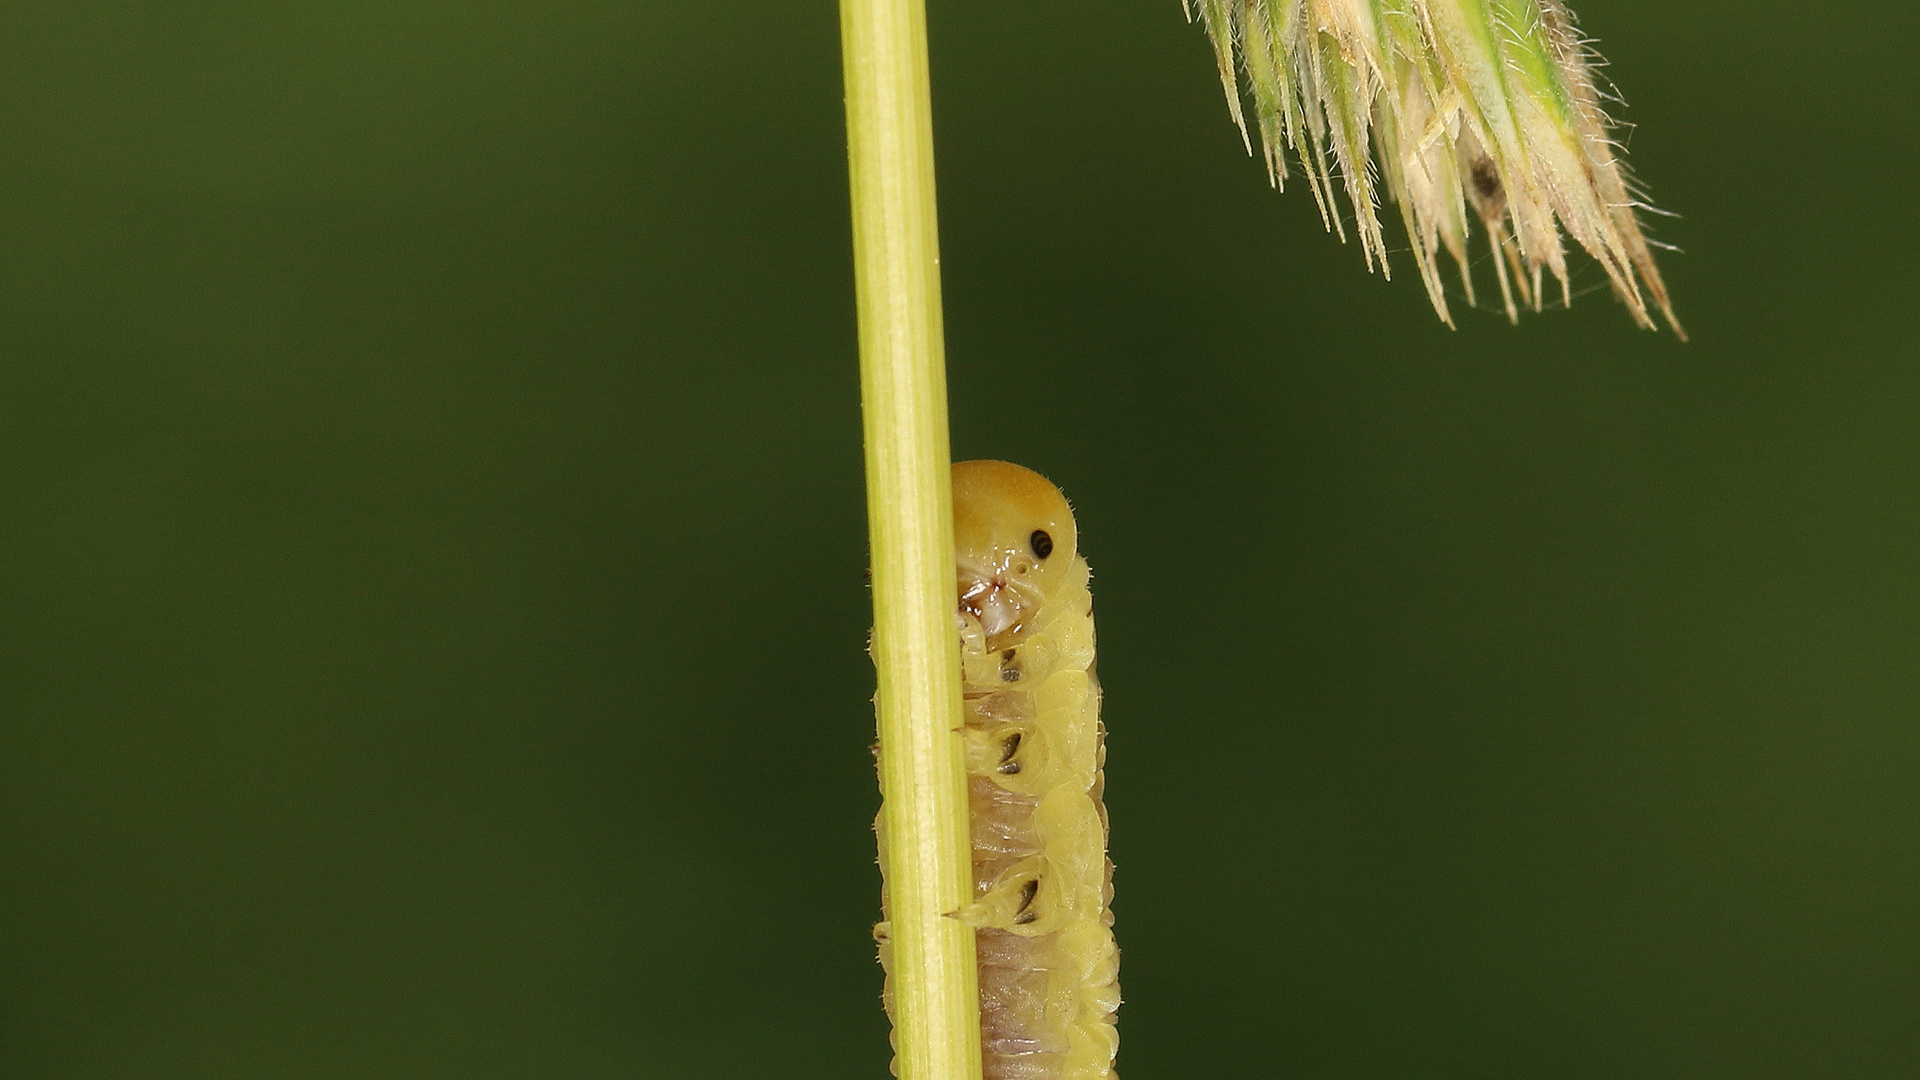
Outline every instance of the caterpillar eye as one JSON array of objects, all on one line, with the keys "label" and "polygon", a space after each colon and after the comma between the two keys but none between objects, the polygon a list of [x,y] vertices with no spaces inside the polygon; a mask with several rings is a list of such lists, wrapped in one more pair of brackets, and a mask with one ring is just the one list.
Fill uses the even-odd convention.
[{"label": "caterpillar eye", "polygon": [[1034,530],[1029,539],[1031,549],[1036,557],[1043,560],[1049,556],[1054,549],[1054,544],[1050,535],[1044,530]]}]

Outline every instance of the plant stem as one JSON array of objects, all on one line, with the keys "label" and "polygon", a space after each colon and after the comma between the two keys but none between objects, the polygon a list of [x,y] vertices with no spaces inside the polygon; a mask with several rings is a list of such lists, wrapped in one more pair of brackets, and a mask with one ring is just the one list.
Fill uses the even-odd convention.
[{"label": "plant stem", "polygon": [[954,624],[954,570],[948,434],[925,19],[923,0],[841,0],[873,593],[883,837],[886,850],[895,1046],[901,1080],[978,1080],[981,1074],[976,963],[972,928],[945,916],[970,901],[971,883],[957,640]]}]

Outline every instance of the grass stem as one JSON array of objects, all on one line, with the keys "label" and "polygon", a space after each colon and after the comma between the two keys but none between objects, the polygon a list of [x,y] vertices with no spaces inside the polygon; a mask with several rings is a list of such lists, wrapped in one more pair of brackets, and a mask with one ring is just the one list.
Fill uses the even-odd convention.
[{"label": "grass stem", "polygon": [[841,0],[872,577],[883,841],[888,868],[895,1048],[901,1080],[978,1080],[981,1074],[975,945],[970,927],[944,916],[969,902],[971,883],[957,641],[953,613],[954,565],[947,410],[939,279],[930,97],[923,0]]}]

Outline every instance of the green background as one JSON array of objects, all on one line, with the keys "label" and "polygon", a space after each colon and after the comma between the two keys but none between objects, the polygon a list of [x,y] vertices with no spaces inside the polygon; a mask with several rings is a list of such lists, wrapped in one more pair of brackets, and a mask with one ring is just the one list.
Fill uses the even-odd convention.
[{"label": "green background", "polygon": [[[884,1077],[888,1050],[867,926],[876,913],[862,493],[835,12],[827,1],[15,0],[0,19],[0,1073],[10,1078]],[[1207,46],[1173,0],[932,3],[955,452],[1032,464],[1074,496],[1097,579],[1129,1077],[1911,1077],[1920,1073],[1920,385],[1912,5],[1582,0],[1629,100],[1632,156],[1686,254],[1663,262],[1694,342],[1636,331],[1585,262],[1573,310],[1438,326],[1403,253],[1389,284],[1323,231],[1305,190],[1273,194],[1228,123]]]}]

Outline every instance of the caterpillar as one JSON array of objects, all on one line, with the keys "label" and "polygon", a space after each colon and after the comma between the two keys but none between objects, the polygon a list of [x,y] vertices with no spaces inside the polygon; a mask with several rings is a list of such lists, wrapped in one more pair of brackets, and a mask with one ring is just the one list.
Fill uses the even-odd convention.
[{"label": "caterpillar", "polygon": [[[1118,953],[1111,927],[1112,865],[1106,854],[1108,822],[1103,802],[1104,729],[1100,720],[1088,567],[1077,548],[1077,528],[1068,503],[1057,487],[1030,469],[998,460],[955,463],[952,478],[956,556],[956,621],[961,655],[974,901],[952,915],[975,928],[984,1080],[1090,1080],[1115,1076]],[[892,1013],[890,954],[885,921],[874,928],[888,982],[883,998]]]}]

